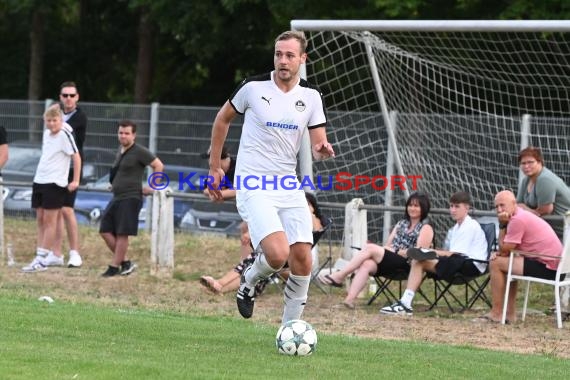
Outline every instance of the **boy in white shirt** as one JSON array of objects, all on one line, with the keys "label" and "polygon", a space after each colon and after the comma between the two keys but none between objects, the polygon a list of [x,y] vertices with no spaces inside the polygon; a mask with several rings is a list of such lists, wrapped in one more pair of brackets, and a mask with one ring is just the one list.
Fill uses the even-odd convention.
[{"label": "boy in white shirt", "polygon": [[[57,221],[61,210],[66,192],[78,189],[80,177],[81,159],[69,126],[64,126],[62,110],[58,104],[48,108],[44,114],[44,120],[46,127],[43,134],[42,145],[42,154],[34,177],[32,197],[32,208],[36,209],[36,213],[38,229],[36,258],[29,264],[21,269],[25,272],[34,272],[46,270],[48,266],[63,265],[63,257],[54,255],[53,250],[55,245]],[[73,180],[68,183],[68,177],[71,159],[73,161],[74,169]]]}]

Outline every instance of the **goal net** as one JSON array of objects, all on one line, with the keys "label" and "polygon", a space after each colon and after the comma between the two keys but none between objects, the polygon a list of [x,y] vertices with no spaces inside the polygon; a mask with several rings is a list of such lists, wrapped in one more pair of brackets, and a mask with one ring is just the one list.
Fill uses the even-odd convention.
[{"label": "goal net", "polygon": [[[494,193],[507,188],[517,191],[519,178],[518,153],[522,147],[533,145],[541,148],[545,157],[545,165],[569,183],[570,179],[570,22],[376,22],[322,21],[296,20],[292,22],[293,29],[304,30],[309,40],[306,79],[322,88],[330,122],[327,133],[337,152],[336,159],[312,164],[315,175],[329,175],[341,171],[373,177],[377,175],[421,175],[417,189],[429,193],[433,208],[447,208],[449,196],[459,190],[469,191],[478,210],[492,210]],[[362,198],[366,204],[403,205],[408,193],[397,189],[393,192],[363,186],[356,190],[319,192],[319,200],[344,203],[355,197]],[[384,213],[375,213],[369,217],[370,240],[381,241]],[[437,220],[438,227],[452,223],[446,215]],[[407,187],[410,193],[412,183],[408,180]]]}]

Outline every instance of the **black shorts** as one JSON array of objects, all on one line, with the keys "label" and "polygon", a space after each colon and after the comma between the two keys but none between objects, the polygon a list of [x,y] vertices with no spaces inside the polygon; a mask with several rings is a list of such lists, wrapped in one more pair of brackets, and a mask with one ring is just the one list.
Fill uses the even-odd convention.
[{"label": "black shorts", "polygon": [[[67,191],[66,196],[65,194],[64,200],[63,207],[67,207],[74,208],[75,200],[76,200],[77,190],[76,190],[72,192]],[[73,179],[73,168],[70,168],[70,171],[68,177],[68,182],[72,183]]]},{"label": "black shorts", "polygon": [[438,257],[438,262],[435,267],[437,277],[447,281],[452,281],[456,274],[459,273],[466,277],[475,277],[481,274],[478,268],[474,265],[473,261],[469,261],[469,257],[457,254],[454,254],[450,256],[444,256]]},{"label": "black shorts", "polygon": [[125,235],[136,236],[138,233],[139,214],[142,206],[142,199],[132,198],[116,200],[111,200],[104,212],[101,220],[99,232],[102,233],[111,233],[115,235]]},{"label": "black shorts", "polygon": [[68,189],[65,187],[61,187],[54,183],[44,184],[33,183],[32,192],[31,206],[35,209],[39,208],[48,209],[61,209],[63,206],[66,193],[68,193]]},{"label": "black shorts", "polygon": [[374,276],[376,277],[381,276],[389,276],[393,275],[397,273],[403,273],[407,274],[410,270],[410,266],[408,262],[407,258],[401,256],[394,252],[387,250],[385,250],[384,256],[381,262],[377,264],[377,270]]},{"label": "black shorts", "polygon": [[67,190],[63,200],[63,207],[67,207],[74,208],[75,201],[77,193],[77,190],[70,192],[70,191],[66,189]]},{"label": "black shorts", "polygon": [[547,268],[545,264],[533,259],[526,257],[524,257],[523,271],[523,275],[526,276],[536,277],[548,280],[554,280],[556,275],[556,270],[552,270]]}]

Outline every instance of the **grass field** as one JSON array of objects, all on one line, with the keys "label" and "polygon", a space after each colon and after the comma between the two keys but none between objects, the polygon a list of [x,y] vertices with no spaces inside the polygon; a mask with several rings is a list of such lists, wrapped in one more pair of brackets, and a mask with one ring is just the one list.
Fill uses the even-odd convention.
[{"label": "grass field", "polygon": [[[53,268],[41,273],[23,274],[18,268],[0,267],[0,379],[172,379],[249,378],[386,378],[390,377],[420,379],[462,378],[495,379],[499,378],[566,379],[570,372],[568,322],[562,330],[556,329],[553,317],[538,313],[530,316],[527,322],[506,326],[473,324],[470,319],[482,312],[481,308],[471,313],[451,314],[444,309],[428,313],[417,313],[411,318],[381,317],[377,312],[378,305],[364,307],[365,299],[354,312],[335,307],[342,298],[342,289],[325,294],[312,287],[304,317],[317,329],[319,340],[317,351],[312,357],[301,358],[278,355],[274,341],[282,308],[280,289],[272,286],[258,300],[253,318],[245,321],[236,315],[234,295],[214,296],[203,291],[196,281],[202,273],[218,275],[231,267],[237,256],[238,240],[186,235],[176,237],[176,268],[173,278],[159,279],[149,275],[148,252],[149,237],[143,234],[132,241],[131,253],[140,265],[139,271],[128,277],[105,279],[100,277],[108,262],[109,256],[95,230],[81,229],[82,251],[85,263],[81,269]],[[34,223],[6,220],[6,237],[13,243],[20,265],[33,257]],[[548,293],[534,292],[533,308],[544,308],[552,302]],[[37,300],[42,295],[50,295],[56,301],[51,304]]]},{"label": "grass field", "polygon": [[389,378],[393,377],[427,379],[458,378],[496,379],[500,378],[565,379],[570,371],[570,361],[544,356],[526,356],[495,352],[467,347],[453,347],[425,343],[401,342],[351,337],[320,333],[317,352],[311,357],[287,357],[277,353],[274,344],[275,327],[226,317],[202,317],[186,313],[150,311],[136,308],[116,308],[65,302],[44,303],[34,299],[14,298],[2,291],[0,295],[0,303],[4,317],[2,323],[2,343],[0,359],[0,379],[120,379],[259,378]]}]

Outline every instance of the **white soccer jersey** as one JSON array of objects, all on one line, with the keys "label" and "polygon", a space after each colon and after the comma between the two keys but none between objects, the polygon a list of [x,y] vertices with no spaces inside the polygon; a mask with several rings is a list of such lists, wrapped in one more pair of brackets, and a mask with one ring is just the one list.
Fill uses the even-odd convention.
[{"label": "white soccer jersey", "polygon": [[68,184],[68,178],[71,160],[70,156],[78,152],[73,136],[69,130],[73,130],[65,122],[63,127],[58,133],[53,134],[47,129],[44,130],[42,142],[42,153],[34,178],[34,183],[43,184],[54,183],[61,187],[66,187]]},{"label": "white soccer jersey", "polygon": [[273,177],[296,176],[297,156],[305,129],[320,127],[326,125],[326,118],[323,102],[319,90],[302,79],[291,91],[285,93],[278,88],[273,78],[274,72],[269,73],[244,80],[229,98],[230,103],[237,113],[244,114],[244,120],[240,143],[237,157],[236,174],[244,178],[249,175]]}]

